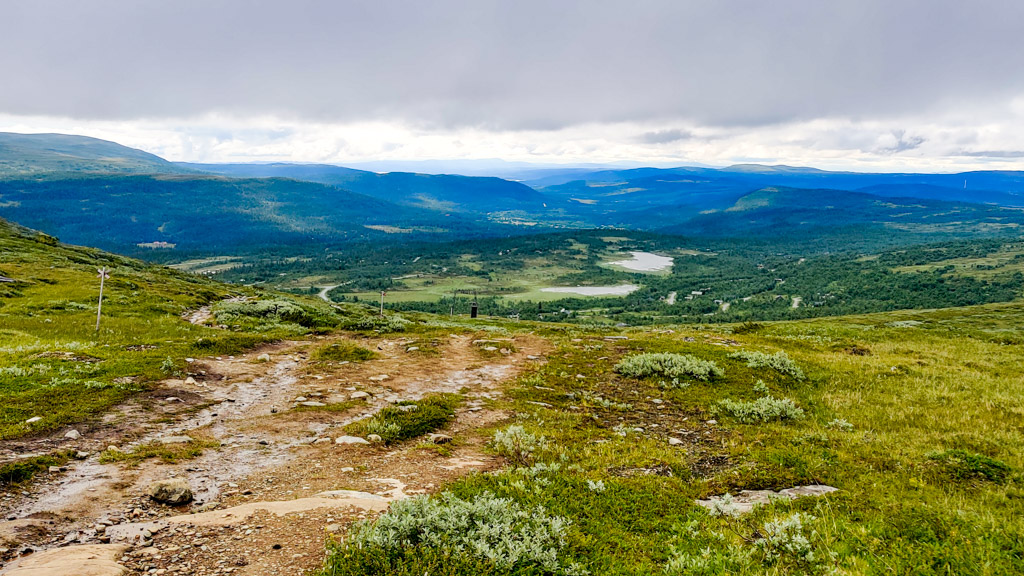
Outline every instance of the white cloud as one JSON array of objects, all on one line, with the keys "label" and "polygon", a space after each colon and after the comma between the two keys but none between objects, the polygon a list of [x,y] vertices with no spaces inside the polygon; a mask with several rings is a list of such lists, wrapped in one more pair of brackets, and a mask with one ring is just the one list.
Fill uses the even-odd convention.
[{"label": "white cloud", "polygon": [[687,125],[681,118],[661,123],[642,122],[586,123],[553,130],[491,130],[473,127],[427,128],[394,122],[323,123],[267,116],[244,118],[213,114],[184,119],[116,120],[82,120],[54,117],[0,115],[0,131],[74,133],[111,140],[177,161],[206,162],[288,161],[340,164],[384,160],[475,159],[563,163],[604,163],[625,162],[658,165],[683,165],[695,163],[719,165],[748,162],[815,166],[820,168],[873,171],[954,171],[974,169],[1024,169],[1024,114],[1010,101],[1004,107],[990,110],[985,118],[954,113],[940,117],[907,117],[883,121],[830,118],[748,127]]}]

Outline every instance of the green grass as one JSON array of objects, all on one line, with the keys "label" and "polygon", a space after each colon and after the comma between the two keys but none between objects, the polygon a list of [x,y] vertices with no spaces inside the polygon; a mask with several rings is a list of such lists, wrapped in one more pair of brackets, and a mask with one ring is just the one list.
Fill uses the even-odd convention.
[{"label": "green grass", "polygon": [[[1007,574],[1024,572],[1024,356],[1024,305],[1004,304],[961,309],[868,315],[764,325],[741,334],[679,326],[672,334],[630,329],[627,341],[608,342],[587,327],[549,333],[559,345],[546,364],[523,376],[508,391],[509,405],[523,431],[545,439],[545,447],[529,462],[496,474],[472,475],[447,485],[444,492],[466,499],[490,493],[571,521],[563,554],[593,574]],[[485,559],[441,545],[432,549],[336,548],[324,574],[478,573]],[[684,388],[662,387],[656,379],[623,377],[613,369],[622,358],[643,353],[683,354],[713,362],[724,371],[713,383],[697,381]],[[746,489],[778,489],[819,482],[841,489],[830,496],[775,503],[740,518],[714,517],[694,503],[695,499]],[[767,396],[790,399],[803,410],[803,419],[746,423],[718,414],[722,400],[750,403]],[[768,363],[750,363],[736,351],[784,352],[804,374],[802,381]],[[791,541],[795,513],[807,542],[798,554],[778,544]],[[549,573],[522,566],[485,568],[492,574]],[[683,438],[681,446],[669,446],[668,438]]]},{"label": "green grass", "polygon": [[59,451],[48,455],[36,456],[8,463],[0,466],[0,489],[27,482],[40,472],[47,471],[50,466],[62,466],[69,461],[73,452],[65,451]]},{"label": "green grass", "polygon": [[377,434],[387,445],[423,435],[441,428],[454,418],[455,410],[462,400],[458,394],[438,394],[427,396],[418,401],[403,401],[386,407],[370,418],[353,423],[345,428],[349,432],[358,435]]},{"label": "green grass", "polygon": [[130,452],[125,452],[118,450],[105,450],[100,456],[100,463],[124,462],[129,466],[135,466],[145,460],[156,458],[165,463],[174,463],[184,460],[189,460],[202,455],[204,450],[219,447],[221,443],[204,436],[196,436],[194,431],[190,433],[193,437],[190,442],[165,444],[158,441],[149,442],[135,447]]},{"label": "green grass", "polygon": [[378,357],[377,353],[350,342],[343,341],[320,346],[311,353],[311,358],[316,361],[327,362],[360,362],[370,360]]},{"label": "green grass", "polygon": [[[184,375],[185,358],[236,354],[260,344],[370,318],[370,311],[349,305],[332,307],[320,301],[262,294],[254,289],[232,287],[195,276],[92,249],[59,245],[55,239],[0,221],[0,275],[17,280],[13,283],[0,283],[0,440],[47,432],[97,416],[161,379]],[[251,299],[247,306],[213,306],[232,327],[225,331],[191,324],[180,317],[185,311],[240,295]],[[102,265],[112,270],[104,289],[103,315],[99,331],[95,330],[98,283],[95,270]],[[256,304],[270,300],[270,307]]]}]

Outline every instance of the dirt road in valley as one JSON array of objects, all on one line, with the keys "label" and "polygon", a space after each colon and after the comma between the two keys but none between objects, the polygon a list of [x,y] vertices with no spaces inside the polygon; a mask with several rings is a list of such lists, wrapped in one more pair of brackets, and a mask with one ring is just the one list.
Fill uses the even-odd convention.
[{"label": "dirt road in valley", "polygon": [[[343,533],[351,522],[383,512],[392,500],[437,490],[446,482],[475,470],[490,470],[502,464],[483,450],[485,437],[476,432],[510,416],[490,406],[501,394],[502,385],[534,362],[542,362],[548,346],[544,340],[524,335],[494,340],[492,336],[466,333],[425,341],[399,337],[359,338],[356,343],[376,351],[381,357],[362,363],[310,363],[309,352],[315,347],[344,337],[278,343],[238,357],[196,358],[190,365],[191,380],[168,380],[82,431],[81,439],[69,440],[60,435],[10,444],[6,456],[64,448],[90,452],[88,459],[70,462],[66,471],[44,474],[27,491],[0,495],[0,561],[6,562],[0,573],[14,575],[67,574],[68,562],[87,574],[267,574],[302,574],[321,565],[328,534]],[[398,400],[414,400],[436,392],[461,392],[466,400],[445,432],[456,440],[440,449],[419,439],[388,447],[381,444],[335,444],[344,426]],[[137,445],[184,436],[220,444],[194,459],[167,465],[151,458],[132,468],[122,463],[100,464],[97,454],[112,444],[127,452]],[[189,507],[172,508],[151,502],[146,491],[155,480],[184,478],[196,494]],[[328,406],[303,406],[302,401]]]}]

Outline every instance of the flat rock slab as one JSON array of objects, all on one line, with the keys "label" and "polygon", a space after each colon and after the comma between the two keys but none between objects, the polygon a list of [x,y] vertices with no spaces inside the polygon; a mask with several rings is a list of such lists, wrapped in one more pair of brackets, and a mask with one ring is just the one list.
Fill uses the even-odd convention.
[{"label": "flat rock slab", "polygon": [[193,440],[190,436],[184,435],[178,436],[169,436],[158,438],[157,441],[161,444],[167,445],[176,444],[186,444],[192,442]]},{"label": "flat rock slab", "polygon": [[367,497],[333,497],[321,496],[283,501],[253,502],[230,508],[200,513],[168,517],[165,521],[172,524],[186,524],[194,526],[227,526],[241,523],[258,511],[265,511],[278,516],[324,508],[338,508],[355,507],[370,511],[383,512],[389,508],[390,500],[376,495],[367,495]]},{"label": "flat rock slab", "polygon": [[[760,505],[770,504],[772,500],[794,500],[798,498],[820,496],[838,491],[838,489],[827,485],[810,485],[806,486],[799,486],[778,491],[764,490],[744,490],[732,497],[732,504],[738,513],[743,514],[751,512],[755,506]],[[697,504],[710,510],[714,504],[722,500],[722,496],[714,496],[706,500],[696,500]]]},{"label": "flat rock slab", "polygon": [[104,533],[110,538],[112,542],[133,542],[147,540],[154,534],[166,527],[166,524],[161,522],[137,522],[133,523],[126,523],[108,526]]},{"label": "flat rock slab", "polygon": [[8,576],[121,576],[128,571],[115,560],[127,550],[127,546],[115,544],[105,544],[103,545],[83,545],[52,549],[28,556],[17,562],[1,573]]}]

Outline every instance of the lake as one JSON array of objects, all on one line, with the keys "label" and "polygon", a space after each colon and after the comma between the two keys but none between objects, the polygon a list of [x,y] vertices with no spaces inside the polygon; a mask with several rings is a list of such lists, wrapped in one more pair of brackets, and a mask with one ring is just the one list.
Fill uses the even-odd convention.
[{"label": "lake", "polygon": [[610,262],[609,265],[620,267],[639,272],[657,272],[671,268],[674,259],[671,257],[659,255],[651,253],[636,251],[630,251],[631,259]]}]

